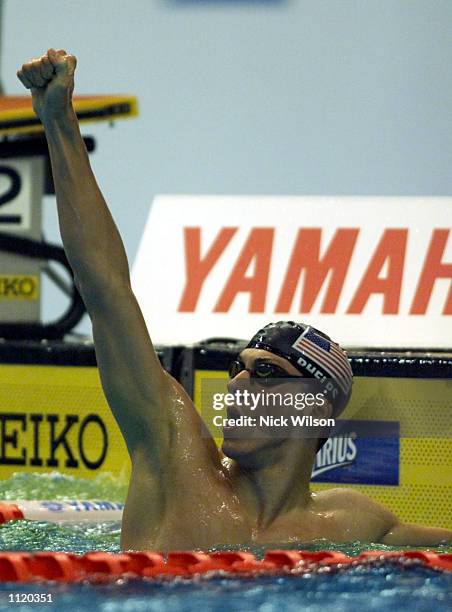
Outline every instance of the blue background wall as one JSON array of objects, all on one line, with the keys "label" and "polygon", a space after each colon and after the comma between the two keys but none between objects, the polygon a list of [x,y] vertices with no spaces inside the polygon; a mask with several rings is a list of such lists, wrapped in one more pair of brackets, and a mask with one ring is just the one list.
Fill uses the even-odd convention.
[{"label": "blue background wall", "polygon": [[[24,93],[14,74],[22,62],[52,46],[65,48],[78,56],[77,93],[132,93],[139,97],[140,116],[137,120],[85,127],[83,133],[95,136],[99,147],[91,162],[122,235],[132,263],[154,193],[452,195],[452,1],[446,0],[134,0],[127,2],[108,0],[39,0],[6,0],[3,21],[2,77],[6,94]],[[53,318],[63,310],[65,301],[56,290],[48,289],[44,301],[44,319]],[[60,242],[54,203],[50,197],[45,203],[45,237]],[[89,320],[85,318],[78,331],[90,333]]]}]

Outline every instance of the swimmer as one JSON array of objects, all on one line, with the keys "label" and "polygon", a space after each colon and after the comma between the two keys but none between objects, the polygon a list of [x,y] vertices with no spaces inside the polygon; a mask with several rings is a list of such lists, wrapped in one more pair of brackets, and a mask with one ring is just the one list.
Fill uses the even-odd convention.
[{"label": "swimmer", "polygon": [[[236,546],[290,542],[306,542],[320,538],[338,542],[361,540],[393,545],[433,546],[452,539],[450,530],[401,523],[391,511],[355,490],[335,488],[317,493],[310,492],[311,472],[320,441],[313,438],[269,437],[248,439],[227,434],[221,452],[211,437],[201,434],[202,421],[191,399],[179,383],[164,371],[154,350],[139,306],[131,288],[127,258],[122,241],[93,174],[72,104],[76,58],[62,50],[50,49],[47,53],[24,64],[17,74],[23,85],[31,90],[33,107],[44,127],[49,149],[56,194],[61,236],[76,282],[92,322],[96,356],[105,396],[122,432],[131,459],[132,471],[123,519],[121,543],[123,549],[208,549],[214,546]],[[258,379],[293,377],[321,377],[324,372],[339,386],[338,393],[325,402],[323,417],[337,414],[344,408],[350,393],[352,376],[345,354],[323,334],[307,326],[284,322],[270,325],[258,332],[232,365],[230,390],[241,381],[264,383]],[[309,352],[304,338],[321,349]],[[329,362],[327,356],[330,349],[335,351],[335,360]]]}]

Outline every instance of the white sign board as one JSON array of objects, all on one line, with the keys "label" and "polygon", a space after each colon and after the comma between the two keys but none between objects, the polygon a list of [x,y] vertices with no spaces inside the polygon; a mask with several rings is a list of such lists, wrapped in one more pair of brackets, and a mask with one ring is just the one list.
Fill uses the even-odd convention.
[{"label": "white sign board", "polygon": [[153,340],[157,343],[189,343],[212,337],[248,338],[266,323],[277,320],[292,320],[311,323],[345,346],[364,347],[389,347],[452,348],[452,198],[431,197],[158,196],[153,202],[132,272],[132,283]]}]

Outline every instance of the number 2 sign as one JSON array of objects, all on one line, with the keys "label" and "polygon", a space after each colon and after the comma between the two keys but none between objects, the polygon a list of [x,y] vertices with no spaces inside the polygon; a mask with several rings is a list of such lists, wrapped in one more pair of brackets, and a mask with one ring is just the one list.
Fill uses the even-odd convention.
[{"label": "number 2 sign", "polygon": [[30,158],[24,158],[22,159],[9,159],[4,161],[0,161],[0,231],[22,231],[30,229],[31,219],[32,195],[32,186],[33,168],[34,160]]}]

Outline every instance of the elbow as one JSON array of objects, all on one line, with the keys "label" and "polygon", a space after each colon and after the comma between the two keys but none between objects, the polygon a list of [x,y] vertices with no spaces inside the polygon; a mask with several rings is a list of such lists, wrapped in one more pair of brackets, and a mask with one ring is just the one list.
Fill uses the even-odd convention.
[{"label": "elbow", "polygon": [[123,295],[125,291],[131,291],[130,280],[122,278],[118,275],[113,278],[110,274],[109,278],[101,274],[96,274],[82,280],[79,275],[74,275],[74,283],[84,302],[89,313],[99,306],[107,302],[111,302],[113,296]]}]

